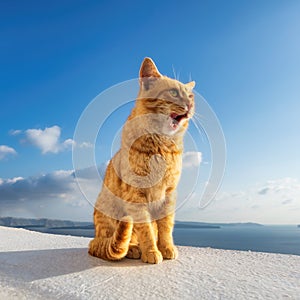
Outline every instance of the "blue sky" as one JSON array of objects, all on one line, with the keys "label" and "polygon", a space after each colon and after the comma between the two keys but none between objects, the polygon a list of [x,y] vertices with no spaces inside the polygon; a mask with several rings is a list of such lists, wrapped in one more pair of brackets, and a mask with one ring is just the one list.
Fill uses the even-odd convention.
[{"label": "blue sky", "polygon": [[[84,202],[78,196],[70,206],[79,207],[73,215],[67,211],[69,205],[53,206],[51,216],[46,203],[52,199],[47,193],[42,205],[38,201],[27,203],[27,198],[6,196],[7,190],[20,189],[12,179],[21,176],[31,192],[33,183],[40,183],[40,176],[48,174],[52,179],[67,173],[54,173],[72,169],[72,154],[67,140],[72,138],[78,119],[89,102],[101,92],[115,84],[137,77],[140,64],[145,55],[152,57],[163,74],[173,76],[173,66],[182,81],[187,82],[190,76],[197,82],[196,89],[209,103],[219,118],[225,135],[227,147],[227,167],[221,191],[207,214],[203,211],[192,215],[193,202],[177,214],[182,219],[187,219],[211,221],[255,221],[271,223],[297,223],[297,213],[300,218],[300,162],[299,157],[300,141],[299,137],[300,127],[300,5],[299,1],[193,1],[189,2],[157,1],[112,1],[71,1],[44,2],[38,1],[2,1],[0,5],[0,30],[1,34],[0,61],[0,98],[1,104],[0,157],[1,199],[3,203],[0,215],[14,214],[27,216],[90,219],[89,211],[80,210]],[[52,128],[51,134],[59,138],[49,146],[53,151],[45,152],[35,137],[40,129],[43,133],[46,128]],[[227,215],[217,213],[224,198],[229,211]],[[252,211],[241,208],[249,197],[249,207],[257,207]],[[120,118],[126,119],[127,112],[120,110]],[[259,193],[264,187],[275,193]],[[235,201],[234,195],[246,193]],[[61,189],[51,182],[53,189]],[[283,195],[277,193],[279,186]],[[55,214],[58,206],[61,213]],[[24,207],[17,211],[17,205]],[[67,188],[64,197],[68,197]]]}]

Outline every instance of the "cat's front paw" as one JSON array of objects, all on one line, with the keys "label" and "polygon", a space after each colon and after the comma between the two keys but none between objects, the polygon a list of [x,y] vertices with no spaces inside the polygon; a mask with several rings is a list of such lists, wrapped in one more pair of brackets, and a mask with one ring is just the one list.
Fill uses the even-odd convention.
[{"label": "cat's front paw", "polygon": [[177,248],[173,245],[169,245],[165,246],[159,247],[159,249],[164,259],[176,259],[178,256],[178,252]]},{"label": "cat's front paw", "polygon": [[150,251],[143,253],[142,252],[142,257],[141,257],[143,262],[153,264],[157,264],[162,262],[163,258],[163,257],[160,251],[156,250],[150,250]]}]

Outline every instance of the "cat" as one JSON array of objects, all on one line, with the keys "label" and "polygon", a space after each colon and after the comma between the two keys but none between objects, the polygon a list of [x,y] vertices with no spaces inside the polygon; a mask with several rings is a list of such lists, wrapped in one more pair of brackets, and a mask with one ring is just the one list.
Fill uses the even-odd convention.
[{"label": "cat", "polygon": [[174,244],[172,235],[174,224],[174,218],[176,199],[176,188],[181,174],[183,146],[183,136],[194,113],[194,95],[192,91],[195,85],[194,81],[184,84],[174,79],[161,75],[152,59],[146,57],[140,66],[139,80],[140,88],[135,104],[123,128],[120,149],[111,160],[107,167],[101,191],[96,201],[94,212],[95,238],[89,243],[89,254],[107,260],[119,260],[125,257],[136,259],[141,258],[144,263],[159,264],[164,259],[175,259],[179,254]]}]

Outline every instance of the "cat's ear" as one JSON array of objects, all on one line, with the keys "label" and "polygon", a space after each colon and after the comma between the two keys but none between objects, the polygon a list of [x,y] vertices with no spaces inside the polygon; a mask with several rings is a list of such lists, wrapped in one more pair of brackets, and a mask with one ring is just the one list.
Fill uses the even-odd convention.
[{"label": "cat's ear", "polygon": [[185,85],[190,92],[193,90],[196,84],[195,81],[191,81],[191,82],[185,84]]},{"label": "cat's ear", "polygon": [[160,77],[162,76],[158,70],[155,64],[151,58],[147,57],[143,60],[143,61],[141,65],[140,72],[139,74],[140,78],[155,77]]},{"label": "cat's ear", "polygon": [[162,76],[159,72],[155,64],[151,58],[146,57],[143,61],[141,65],[139,76],[140,76],[140,83],[141,89],[146,90],[150,90],[156,80]]}]

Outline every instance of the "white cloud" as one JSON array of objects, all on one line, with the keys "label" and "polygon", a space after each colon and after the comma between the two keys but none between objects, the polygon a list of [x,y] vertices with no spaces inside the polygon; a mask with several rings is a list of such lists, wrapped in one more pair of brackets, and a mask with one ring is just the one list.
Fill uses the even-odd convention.
[{"label": "white cloud", "polygon": [[75,141],[71,139],[67,139],[63,144],[67,147],[72,147],[76,146],[78,148],[93,148],[94,146],[95,145],[89,142],[83,142],[79,144],[75,142]]},{"label": "white cloud", "polygon": [[276,180],[271,180],[269,181],[263,186],[258,190],[258,194],[262,195],[265,194],[280,194],[288,192],[291,190],[296,190],[300,191],[300,184],[298,180],[294,178],[288,178],[290,177]]},{"label": "white cloud", "polygon": [[14,148],[4,145],[0,145],[0,160],[4,159],[5,158],[10,155],[16,155],[17,153]]},{"label": "white cloud", "polygon": [[1,178],[0,185],[1,185],[5,182],[9,184],[13,184],[19,181],[24,180],[24,178],[22,177],[13,177],[15,178],[7,179],[5,181],[2,179]]},{"label": "white cloud", "polygon": [[92,143],[88,142],[84,142],[80,144],[79,147],[82,148],[93,148],[94,146]]},{"label": "white cloud", "polygon": [[55,125],[55,126],[45,128],[44,130],[42,129],[29,129],[25,131],[25,134],[28,141],[33,145],[37,147],[41,150],[43,154],[50,153],[57,153],[71,148],[74,143],[73,139],[68,139],[63,142],[60,142],[61,131],[60,127]]},{"label": "white cloud", "polygon": [[63,148],[66,149],[71,148],[74,144],[75,146],[75,141],[72,139],[69,139],[65,140],[62,144]]},{"label": "white cloud", "polygon": [[292,199],[287,199],[283,201],[282,202],[283,206],[284,205],[292,203],[294,200]]},{"label": "white cloud", "polygon": [[183,168],[185,168],[198,167],[200,164],[202,160],[202,153],[200,152],[185,152],[183,155]]},{"label": "white cloud", "polygon": [[258,192],[259,195],[264,195],[268,193],[269,189],[268,187],[265,187],[261,188]]},{"label": "white cloud", "polygon": [[15,136],[21,134],[22,132],[22,130],[10,130],[9,133],[9,135]]},{"label": "white cloud", "polygon": [[198,194],[187,202],[177,213],[177,218],[187,220],[211,222],[255,222],[265,224],[299,224],[300,220],[300,180],[295,178],[282,178],[284,179],[271,180],[263,184],[259,184],[242,191],[219,192],[215,200],[204,209],[199,209],[200,194]]},{"label": "white cloud", "polygon": [[[99,192],[101,186],[97,174],[87,174],[90,170],[84,170],[82,176],[80,172],[76,174],[76,179],[73,170],[58,170],[58,171],[25,178],[19,177],[7,179],[0,179],[0,208],[1,206],[0,216],[6,216],[41,217],[78,220],[92,220],[93,205]],[[77,184],[77,180],[84,184],[89,193],[87,196],[88,200],[82,194]]]}]

